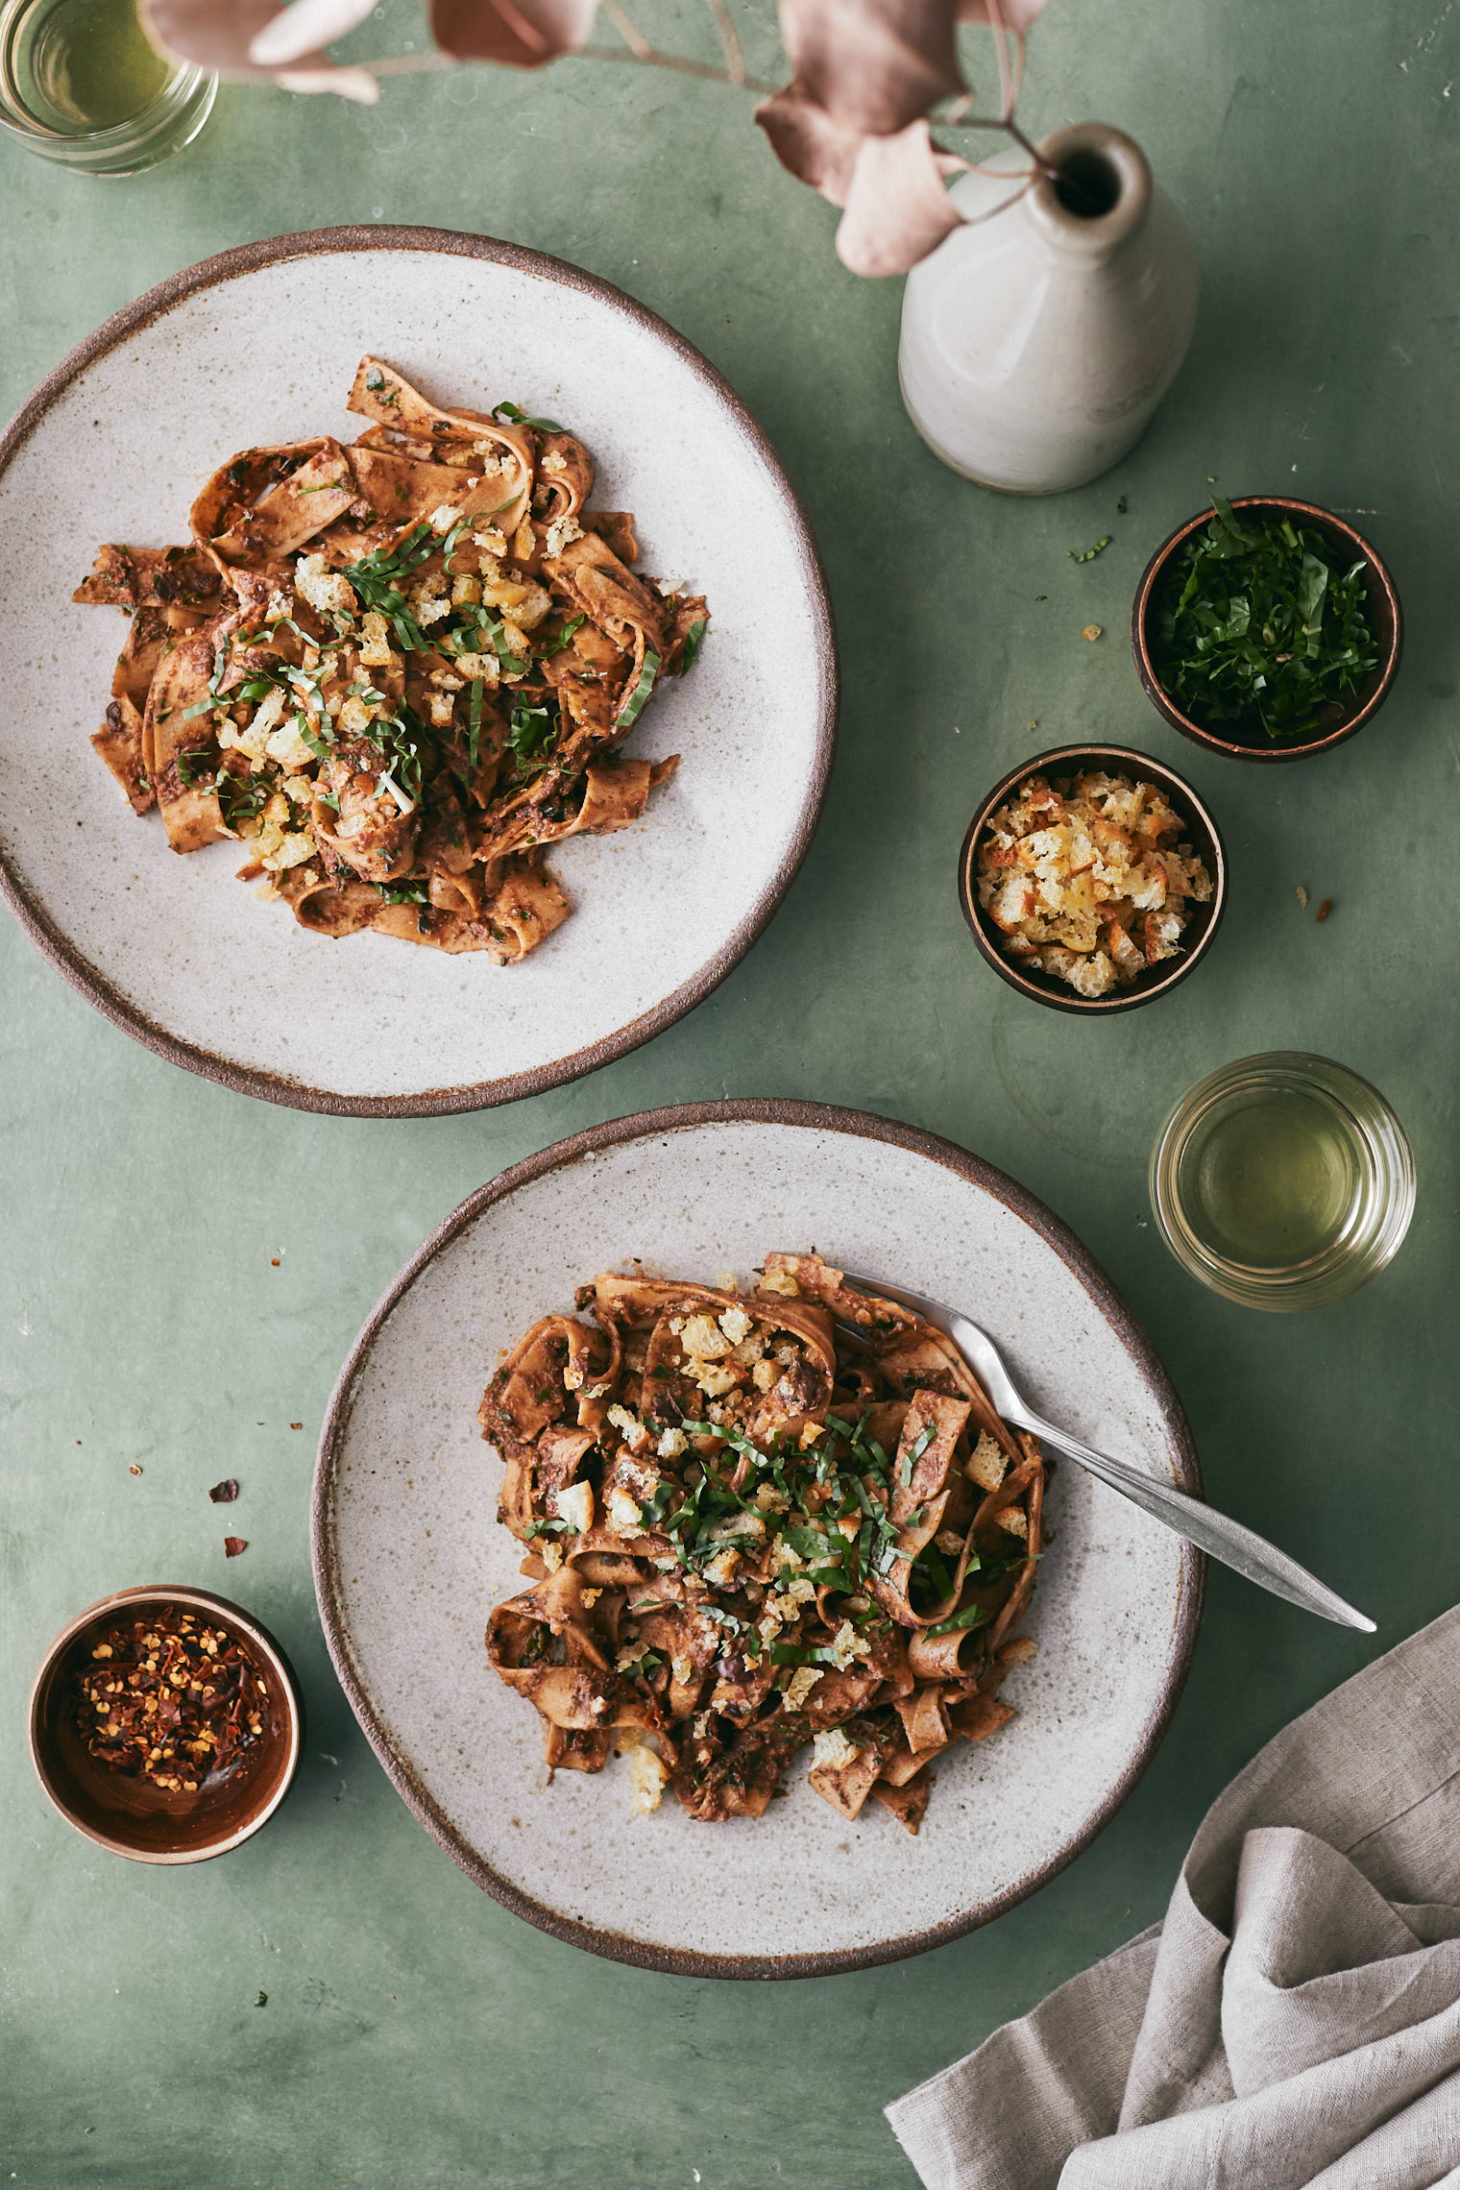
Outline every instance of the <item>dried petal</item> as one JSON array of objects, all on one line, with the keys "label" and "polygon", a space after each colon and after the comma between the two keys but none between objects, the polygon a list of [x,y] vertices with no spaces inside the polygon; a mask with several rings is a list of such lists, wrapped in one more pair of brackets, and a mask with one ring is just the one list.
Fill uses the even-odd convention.
[{"label": "dried petal", "polygon": [[486,61],[526,68],[538,67],[582,46],[590,35],[598,0],[429,0],[429,22],[436,45],[454,60]]},{"label": "dried petal", "polygon": [[252,38],[248,58],[262,68],[279,68],[295,62],[346,35],[370,14],[375,0],[292,0],[292,4],[276,15]]},{"label": "dried petal", "polygon": [[857,134],[888,135],[900,131],[940,100],[965,90],[953,41],[957,0],[781,0],[780,15],[783,38],[803,91],[841,128]]},{"label": "dried petal", "polygon": [[797,178],[811,185],[836,205],[845,207],[862,138],[857,132],[841,128],[796,82],[756,108],[754,119],[765,132],[781,164]]},{"label": "dried petal", "polygon": [[291,57],[305,66],[276,71],[254,59],[252,49],[276,21],[296,12],[279,8],[272,0],[139,0],[142,22],[153,44],[172,58],[187,61],[229,79],[270,79],[296,91],[330,90],[360,103],[373,103],[380,95],[374,78],[363,68],[334,68],[319,45]]},{"label": "dried petal", "polygon": [[213,1503],[232,1503],[239,1495],[239,1485],[237,1479],[229,1478],[221,1481],[211,1488],[208,1495]]},{"label": "dried petal", "polygon": [[225,1556],[231,1559],[243,1553],[247,1548],[247,1540],[231,1535],[225,1537],[224,1542]]},{"label": "dried petal", "polygon": [[962,221],[946,191],[943,177],[968,163],[934,150],[927,122],[920,119],[894,136],[866,137],[859,151],[844,215],[837,232],[836,249],[844,264],[854,273],[874,277],[906,273]]}]

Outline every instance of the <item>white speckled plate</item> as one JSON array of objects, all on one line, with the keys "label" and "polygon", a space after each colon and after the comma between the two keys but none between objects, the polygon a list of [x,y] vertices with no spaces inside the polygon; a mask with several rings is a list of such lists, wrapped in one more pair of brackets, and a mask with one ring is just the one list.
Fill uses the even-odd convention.
[{"label": "white speckled plate", "polygon": [[1018,1716],[985,1745],[960,1744],[941,1767],[920,1836],[913,1840],[880,1808],[850,1827],[792,1771],[789,1794],[760,1820],[698,1825],[670,1798],[649,1818],[632,1814],[624,1766],[545,1782],[542,1721],[488,1668],[482,1639],[491,1606],[520,1587],[518,1543],[494,1520],[502,1469],[479,1436],[475,1409],[499,1354],[543,1311],[570,1309],[576,1285],[631,1256],[670,1276],[748,1275],[771,1248],[819,1248],[828,1258],[964,1305],[998,1340],[1032,1403],[1088,1440],[1199,1491],[1196,1459],[1179,1402],[1129,1312],[1081,1245],[1044,1207],[1002,1174],[939,1139],[863,1114],[795,1103],[731,1101],[638,1115],[580,1134],[507,1171],[463,1204],[406,1267],[365,1327],[340,1377],[323,1434],[312,1509],[316,1586],[330,1649],[357,1716],[406,1802],[466,1871],[513,1910],[558,1936],[618,1959],[679,1971],[747,1978],[812,1974],[898,1958],[960,1935],[1027,1896],[1082,1849],[1123,1800],[1156,1747],[1185,1675],[1200,1611],[1201,1557],[1068,1464],[1056,1471],[1047,1508],[1055,1533],[1026,1626],[1041,1650],[1005,1684]]},{"label": "white speckled plate", "polygon": [[[21,922],[62,973],[123,1028],[178,1063],[261,1097],[337,1113],[414,1115],[473,1108],[541,1091],[623,1054],[692,1008],[747,951],[783,896],[813,833],[833,751],[837,675],[829,609],[814,542],[776,455],[723,378],[666,324],[622,293],[569,265],[504,243],[437,230],[334,229],[242,247],[171,278],[112,319],[50,375],[0,441],[0,880]],[[169,852],[157,817],[136,819],[87,741],[103,716],[123,626],[115,613],[70,602],[101,541],[162,544],[185,538],[191,499],[216,464],[241,447],[359,429],[343,406],[360,354],[382,354],[437,398],[477,405],[509,396],[580,431],[599,461],[598,504],[636,511],[648,570],[706,592],[712,627],[692,675],[655,695],[630,750],[684,760],[641,824],[612,838],[571,840],[552,855],[575,914],[520,967],[498,968],[483,954],[455,958],[368,933],[341,944],[314,937],[235,880],[237,849],[224,843],[183,859]]]}]

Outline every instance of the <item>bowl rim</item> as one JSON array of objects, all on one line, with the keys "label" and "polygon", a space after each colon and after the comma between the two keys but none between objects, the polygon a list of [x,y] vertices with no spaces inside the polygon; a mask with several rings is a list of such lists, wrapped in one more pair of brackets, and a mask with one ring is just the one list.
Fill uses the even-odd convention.
[{"label": "bowl rim", "polygon": [[[282,1648],[258,1619],[228,1598],[191,1585],[137,1585],[103,1596],[68,1621],[45,1650],[31,1685],[25,1713],[28,1754],[42,1789],[61,1818],[93,1843],[124,1858],[160,1866],[175,1866],[207,1860],[232,1850],[254,1835],[277,1812],[292,1787],[302,1752],[302,1707],[295,1676]],[[194,1607],[232,1625],[261,1655],[278,1680],[287,1702],[288,1752],[284,1773],[270,1798],[238,1828],[220,1838],[187,1850],[142,1850],[81,1820],[60,1796],[46,1767],[46,1748],[40,1737],[41,1707],[48,1682],[62,1656],[81,1634],[104,1618],[135,1605],[165,1602]]]},{"label": "bowl rim", "polygon": [[1086,1850],[1126,1802],[1164,1739],[1190,1671],[1202,1614],[1207,1558],[1184,1542],[1168,1675],[1139,1742],[1104,1800],[1069,1839],[1032,1871],[983,1903],[915,1932],[860,1947],[775,1955],[729,1954],[660,1946],[564,1914],[528,1895],[468,1845],[453,1819],[401,1751],[361,1680],[352,1653],[331,1520],[335,1478],[357,1389],[379,1331],[425,1268],[492,1208],[547,1174],[574,1166],[598,1152],[710,1125],[765,1124],[892,1145],[929,1161],[990,1196],[1033,1230],[1073,1274],[1134,1361],[1178,1453],[1178,1485],[1200,1499],[1204,1495],[1200,1458],[1183,1403],[1151,1340],[1099,1261],[1058,1215],[1015,1179],[957,1143],[880,1114],[791,1098],[725,1097],[631,1113],[575,1132],[505,1168],[466,1197],[409,1257],[366,1318],[342,1366],[322,1424],[312,1491],[310,1529],[315,1593],[329,1655],[352,1711],[388,1777],[417,1820],[461,1869],[508,1910],[555,1938],[613,1961],[681,1976],[760,1981],[831,1975],[911,1958],[983,1927],[1038,1891]]},{"label": "bowl rim", "polygon": [[1340,534],[1364,560],[1386,604],[1393,631],[1375,689],[1361,707],[1322,736],[1261,748],[1223,737],[1184,714],[1164,690],[1154,668],[1146,638],[1146,624],[1153,593],[1173,554],[1193,532],[1211,522],[1211,506],[1182,523],[1152,554],[1138,582],[1131,615],[1131,647],[1141,684],[1149,700],[1167,723],[1196,744],[1221,755],[1260,765],[1300,760],[1332,749],[1352,737],[1369,722],[1392,690],[1403,653],[1403,616],[1398,593],[1390,569],[1366,537],[1336,512],[1290,495],[1255,494],[1232,497],[1228,505],[1235,511],[1245,509],[1280,510]]},{"label": "bowl rim", "polygon": [[644,1044],[695,1009],[741,962],[773,918],[809,851],[827,794],[837,738],[840,674],[834,616],[825,569],[810,518],[768,433],[723,374],[673,326],[630,294],[569,261],[501,239],[427,225],[343,224],[236,245],[167,277],[108,318],[58,363],[0,432],[1,475],[77,377],[109,352],[187,299],[278,263],[379,251],[439,256],[446,280],[453,257],[492,262],[592,298],[656,339],[704,386],[765,469],[792,533],[812,621],[817,689],[814,753],[794,823],[778,864],[738,926],[680,986],[616,1029],[548,1062],[500,1077],[388,1095],[349,1094],[295,1080],[277,1069],[240,1063],[156,1022],[96,967],[57,925],[32,891],[4,843],[0,841],[0,896],[52,967],[113,1023],[168,1061],[241,1093],[303,1110],[346,1116],[409,1117],[457,1114],[507,1104],[574,1081]]},{"label": "bowl rim", "polygon": [[[1169,993],[1205,957],[1225,914],[1228,892],[1226,848],[1214,814],[1194,788],[1177,771],[1137,748],[1101,743],[1073,743],[1036,754],[1008,772],[978,805],[964,837],[959,857],[958,894],[963,917],[982,956],[1015,992],[1051,1008],[1081,1015],[1104,1015],[1134,1009]],[[1152,771],[1175,804],[1183,801],[1209,836],[1215,853],[1210,916],[1196,944],[1169,963],[1169,969],[1148,982],[1141,976],[1133,987],[1096,998],[1054,993],[1041,979],[1024,972],[1002,952],[988,931],[973,881],[973,860],[977,842],[996,806],[1030,773],[1093,757],[1146,771]]]}]

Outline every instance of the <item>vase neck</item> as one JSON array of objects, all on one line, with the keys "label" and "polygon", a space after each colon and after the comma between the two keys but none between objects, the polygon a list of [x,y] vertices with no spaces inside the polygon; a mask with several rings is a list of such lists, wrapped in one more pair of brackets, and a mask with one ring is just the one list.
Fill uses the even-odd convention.
[{"label": "vase neck", "polygon": [[1047,137],[1039,147],[1041,157],[1059,176],[1042,175],[1023,200],[1029,216],[1047,243],[1060,252],[1093,263],[1103,263],[1140,231],[1148,215],[1153,187],[1149,164],[1140,147],[1124,133],[1108,125],[1088,123],[1070,126]]}]

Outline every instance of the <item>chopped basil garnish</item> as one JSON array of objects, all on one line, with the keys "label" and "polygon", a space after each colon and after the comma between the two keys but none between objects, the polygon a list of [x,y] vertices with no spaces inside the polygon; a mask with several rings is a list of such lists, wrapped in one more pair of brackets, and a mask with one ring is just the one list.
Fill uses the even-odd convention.
[{"label": "chopped basil garnish", "polygon": [[479,748],[484,691],[484,679],[477,678],[472,681],[470,689],[468,743],[469,764],[474,776],[478,768]]},{"label": "chopped basil garnish", "polygon": [[992,1616],[987,1608],[979,1606],[968,1606],[961,1611],[927,1629],[926,1634],[930,1637],[936,1637],[974,1627],[986,1621]]},{"label": "chopped basil garnish", "polygon": [[515,706],[512,711],[509,744],[517,760],[530,763],[541,759],[550,747],[558,729],[559,719],[555,709],[545,705],[531,705],[524,702]]},{"label": "chopped basil garnish", "polygon": [[558,423],[547,418],[528,415],[512,402],[504,401],[494,406],[490,414],[493,418],[527,426],[537,430],[553,433],[566,431]]},{"label": "chopped basil garnish", "polygon": [[625,728],[633,724],[652,692],[656,676],[661,664],[661,656],[652,648],[646,647],[643,664],[637,681],[633,690],[625,701],[615,721],[615,728]]},{"label": "chopped basil garnish", "polygon": [[540,643],[538,652],[543,656],[549,656],[558,652],[568,645],[573,635],[587,619],[580,613],[571,618],[563,627],[559,633]]},{"label": "chopped basil garnish", "polygon": [[1181,709],[1205,727],[1232,723],[1275,740],[1307,736],[1355,700],[1361,680],[1378,665],[1377,645],[1366,612],[1366,563],[1362,557],[1349,565],[1322,533],[1284,518],[1274,523],[1258,515],[1238,517],[1227,502],[1213,496],[1213,520],[1183,545],[1155,603],[1152,654],[1160,684]]}]

